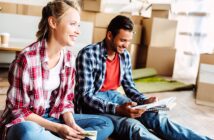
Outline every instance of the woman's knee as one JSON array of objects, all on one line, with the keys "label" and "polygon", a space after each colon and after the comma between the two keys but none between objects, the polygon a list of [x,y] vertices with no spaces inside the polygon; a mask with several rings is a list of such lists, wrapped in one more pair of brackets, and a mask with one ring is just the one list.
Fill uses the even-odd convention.
[{"label": "woman's knee", "polygon": [[8,140],[16,138],[14,139],[25,139],[27,140],[32,139],[32,138],[43,130],[44,130],[44,128],[37,124],[37,123],[29,121],[25,121],[27,122],[23,122],[15,125],[10,128],[7,135]]}]

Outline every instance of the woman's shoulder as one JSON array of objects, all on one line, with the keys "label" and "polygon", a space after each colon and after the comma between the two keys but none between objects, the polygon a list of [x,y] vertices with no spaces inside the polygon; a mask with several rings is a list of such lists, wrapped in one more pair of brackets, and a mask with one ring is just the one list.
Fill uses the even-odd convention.
[{"label": "woman's shoulder", "polygon": [[[44,44],[40,41],[35,41],[37,42],[34,42],[23,49],[20,53],[20,55],[30,55],[31,56],[36,55],[43,50],[41,50],[41,49],[43,45]],[[45,48],[45,43],[44,46],[43,48]]]},{"label": "woman's shoulder", "polygon": [[33,63],[34,61],[33,60],[39,59],[42,57],[37,57],[43,54],[45,54],[44,50],[41,49],[41,42],[39,41],[37,41],[33,43],[26,47],[19,53],[14,61],[14,62],[19,63],[27,63],[27,61],[31,61]]}]

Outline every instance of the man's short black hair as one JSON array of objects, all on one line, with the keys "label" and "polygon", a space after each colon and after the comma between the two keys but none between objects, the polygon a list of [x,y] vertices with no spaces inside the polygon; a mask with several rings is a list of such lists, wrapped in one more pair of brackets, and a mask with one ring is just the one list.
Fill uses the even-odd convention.
[{"label": "man's short black hair", "polygon": [[109,30],[112,34],[114,38],[117,34],[118,34],[120,29],[122,29],[130,31],[130,32],[133,31],[133,25],[134,27],[133,23],[130,18],[129,18],[125,16],[119,15],[117,16],[111,20],[111,21],[108,26],[107,31],[108,32]]}]

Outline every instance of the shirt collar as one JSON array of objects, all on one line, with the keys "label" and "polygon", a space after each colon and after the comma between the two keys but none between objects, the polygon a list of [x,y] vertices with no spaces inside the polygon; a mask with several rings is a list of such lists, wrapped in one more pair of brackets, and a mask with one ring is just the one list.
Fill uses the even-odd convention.
[{"label": "shirt collar", "polygon": [[101,50],[102,58],[103,56],[106,60],[107,58],[107,47],[106,49],[107,45],[106,47],[105,38],[102,42],[100,42]]},{"label": "shirt collar", "polygon": [[[38,45],[39,48],[40,46],[40,50],[41,62],[47,64],[48,60],[47,51],[47,41],[44,39],[40,41]],[[75,65],[74,62],[75,62],[75,58],[72,54],[71,56],[71,53],[66,53],[68,50],[65,48],[62,49],[63,56],[64,58],[63,57],[63,62],[66,67],[71,67]]]}]

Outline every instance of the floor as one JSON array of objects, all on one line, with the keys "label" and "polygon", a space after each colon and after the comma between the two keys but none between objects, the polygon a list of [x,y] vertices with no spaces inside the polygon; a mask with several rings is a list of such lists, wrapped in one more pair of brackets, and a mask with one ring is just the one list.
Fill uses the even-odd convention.
[{"label": "floor", "polygon": [[199,133],[210,137],[213,139],[214,139],[214,107],[210,107],[196,104],[195,101],[195,95],[193,91],[180,91],[178,92],[168,92],[158,93],[146,94],[149,96],[156,96],[160,99],[167,97],[172,97],[172,96],[176,97],[176,105],[172,110],[168,112],[168,114],[171,119],[172,120],[189,128],[190,128]]},{"label": "floor", "polygon": [[[155,93],[145,94],[148,96],[156,96],[160,99],[173,96],[176,97],[176,105],[172,110],[168,112],[169,117],[174,121],[185,126],[194,130],[201,134],[206,135],[214,139],[214,107],[211,107],[200,105],[195,104],[195,96],[194,91],[190,90],[191,91],[185,91],[169,92]],[[8,85],[7,80],[7,69],[0,69],[0,110],[4,109],[5,99],[5,94],[6,90],[3,88],[1,88],[1,86],[3,87]]]}]

